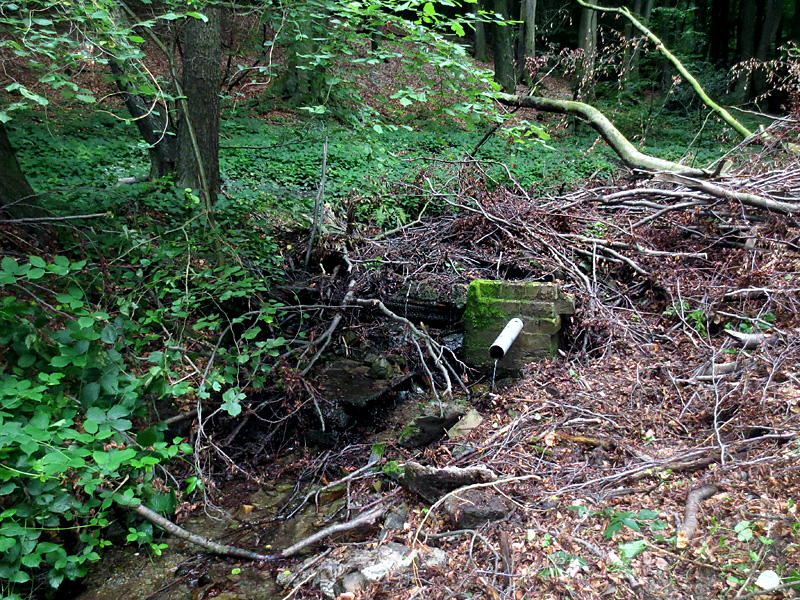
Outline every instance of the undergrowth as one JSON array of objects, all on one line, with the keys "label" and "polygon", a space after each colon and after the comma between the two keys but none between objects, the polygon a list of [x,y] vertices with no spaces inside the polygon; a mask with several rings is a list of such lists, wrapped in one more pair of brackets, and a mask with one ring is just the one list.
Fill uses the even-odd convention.
[{"label": "undergrowth", "polygon": [[[286,341],[275,323],[282,307],[270,298],[270,287],[281,278],[284,258],[276,239],[276,214],[301,225],[307,223],[320,177],[323,141],[328,138],[326,201],[341,214],[350,208],[358,221],[388,227],[412,220],[430,198],[423,187],[413,188],[412,181],[447,177],[435,166],[465,159],[485,133],[432,126],[419,131],[354,132],[319,122],[272,125],[238,114],[224,121],[221,159],[226,194],[219,199],[213,225],[198,217],[199,199],[191,190],[179,190],[168,180],[117,186],[118,178],[147,176],[147,148],[139,142],[133,125],[104,112],[68,119],[34,112],[8,125],[22,167],[52,213],[88,216],[32,234],[38,243],[1,242],[13,248],[0,262],[0,497],[0,578],[10,599],[81,576],[109,542],[104,536],[115,505],[142,502],[162,514],[171,514],[180,500],[204,490],[193,447],[170,430],[163,417],[200,406],[209,414],[238,415],[247,396],[266,386]],[[497,134],[480,147],[477,158],[483,160],[489,187],[510,184],[509,174],[524,187],[542,195],[593,176],[610,177],[617,161],[589,129],[580,128],[569,138],[557,132],[551,144],[516,143]],[[160,551],[151,526],[131,521],[128,539]],[[44,242],[55,234],[59,242]]]}]

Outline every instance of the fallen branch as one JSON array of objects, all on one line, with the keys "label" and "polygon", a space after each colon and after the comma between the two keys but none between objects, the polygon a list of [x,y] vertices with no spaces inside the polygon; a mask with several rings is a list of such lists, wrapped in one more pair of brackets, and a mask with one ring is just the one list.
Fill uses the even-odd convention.
[{"label": "fallen branch", "polygon": [[112,214],[109,212],[103,212],[101,213],[97,213],[77,215],[72,215],[52,217],[32,217],[12,219],[6,219],[0,220],[0,224],[34,223],[45,222],[54,222],[70,220],[108,217]]},{"label": "fallen branch", "polygon": [[604,114],[597,109],[587,104],[581,102],[532,96],[525,96],[497,93],[494,97],[503,104],[510,106],[518,106],[535,109],[540,111],[575,116],[588,123],[592,128],[596,130],[628,168],[649,171],[664,171],[680,173],[697,177],[710,177],[710,172],[700,169],[689,167],[670,161],[654,157],[641,152],[622,134]]},{"label": "fallen branch", "polygon": [[[322,343],[309,363],[301,373],[302,376],[306,376],[323,353],[329,344],[335,331],[343,318],[343,313],[340,311],[333,319],[329,327],[316,341],[317,344]],[[355,292],[355,279],[351,279],[348,285],[348,290],[343,299],[341,305],[343,307],[350,303],[353,299]]]},{"label": "fallen branch", "polygon": [[602,12],[609,12],[619,14],[625,17],[654,44],[659,52],[672,63],[680,74],[692,87],[707,107],[716,113],[730,126],[745,139],[754,135],[725,109],[720,106],[710,98],[700,84],[674,55],[670,52],[659,38],[649,29],[634,17],[627,7],[618,8],[597,6],[581,0],[577,0],[581,6]]},{"label": "fallen branch", "polygon": [[778,341],[780,337],[767,333],[746,333],[733,330],[725,330],[725,333],[734,339],[744,350],[751,350],[757,348],[762,345],[769,346],[775,345]]},{"label": "fallen branch", "polygon": [[655,180],[676,184],[701,191],[718,198],[735,200],[746,206],[750,206],[784,214],[792,214],[800,212],[800,205],[793,204],[758,195],[745,192],[737,192],[706,181],[701,181],[683,174],[671,173],[660,173],[655,176]]},{"label": "fallen branch", "polygon": [[[446,348],[437,342],[427,334],[414,325],[410,320],[395,313],[386,307],[384,303],[377,299],[365,299],[363,300],[356,300],[356,304],[376,308],[385,315],[394,320],[403,324],[408,327],[414,337],[423,340],[429,355],[437,366],[446,382],[445,396],[452,396],[452,387],[450,375],[447,368],[452,369],[448,363],[443,359],[443,355]],[[461,383],[460,378],[454,373],[455,380]]]},{"label": "fallen branch", "polygon": [[684,521],[677,533],[677,538],[676,547],[680,549],[685,548],[693,536],[698,525],[698,520],[697,516],[701,503],[706,499],[717,493],[718,487],[712,483],[692,491],[688,494],[687,499],[684,517]]},{"label": "fallen branch", "polygon": [[160,527],[175,537],[204,548],[214,554],[225,556],[231,556],[257,562],[274,562],[288,558],[329,536],[372,524],[384,514],[387,509],[379,507],[366,512],[347,522],[334,524],[319,531],[276,554],[263,555],[252,551],[212,541],[206,537],[195,534],[179,526],[143,505],[139,499],[131,501],[115,493],[114,498],[120,505],[130,508],[148,521]]}]

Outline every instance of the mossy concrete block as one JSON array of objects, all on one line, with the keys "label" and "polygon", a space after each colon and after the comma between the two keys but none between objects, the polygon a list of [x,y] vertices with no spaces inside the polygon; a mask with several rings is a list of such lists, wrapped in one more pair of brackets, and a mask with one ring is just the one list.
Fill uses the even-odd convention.
[{"label": "mossy concrete block", "polygon": [[507,370],[516,370],[531,361],[557,355],[559,336],[562,325],[561,316],[575,314],[574,301],[562,293],[559,284],[531,282],[517,282],[482,280],[473,280],[469,287],[464,318],[465,327],[464,344],[465,361],[473,366],[490,368],[494,366],[494,361],[489,355],[489,348],[511,318],[520,318],[524,325],[522,331],[503,359],[499,361],[499,366]]}]

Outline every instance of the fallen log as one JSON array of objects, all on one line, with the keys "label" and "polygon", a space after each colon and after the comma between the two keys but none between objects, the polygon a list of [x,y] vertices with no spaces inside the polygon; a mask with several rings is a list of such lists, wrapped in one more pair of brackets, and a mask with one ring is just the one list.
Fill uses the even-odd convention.
[{"label": "fallen log", "polygon": [[689,167],[670,161],[651,156],[640,152],[614,125],[602,112],[590,105],[581,102],[533,96],[525,96],[497,93],[494,97],[502,104],[534,109],[545,112],[571,115],[579,118],[596,130],[623,162],[627,166],[632,169],[647,171],[664,171],[678,173],[695,177],[709,177],[712,173],[707,170]]}]

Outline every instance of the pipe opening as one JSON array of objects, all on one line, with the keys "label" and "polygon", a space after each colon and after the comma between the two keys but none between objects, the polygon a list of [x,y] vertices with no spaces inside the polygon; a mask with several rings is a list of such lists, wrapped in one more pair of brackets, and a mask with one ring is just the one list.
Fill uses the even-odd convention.
[{"label": "pipe opening", "polygon": [[498,360],[503,358],[522,330],[523,326],[523,322],[520,318],[515,318],[510,320],[491,346],[489,350],[489,354],[492,359]]}]

